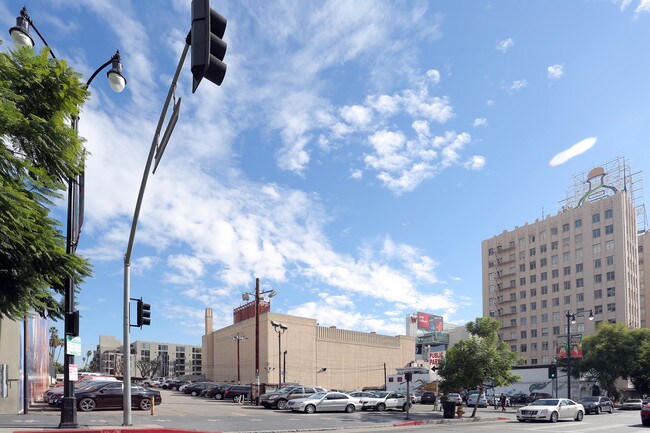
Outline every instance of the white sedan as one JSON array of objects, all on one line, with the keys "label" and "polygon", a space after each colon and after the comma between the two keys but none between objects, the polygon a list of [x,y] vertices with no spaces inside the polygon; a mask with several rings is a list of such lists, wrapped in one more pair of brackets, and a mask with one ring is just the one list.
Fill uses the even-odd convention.
[{"label": "white sedan", "polygon": [[318,392],[308,397],[289,400],[287,407],[293,411],[299,411],[311,414],[315,412],[334,411],[343,411],[349,413],[353,412],[361,407],[360,399],[352,397],[343,393],[335,392]]},{"label": "white sedan", "polygon": [[405,411],[407,407],[407,399],[406,395],[401,393],[380,391],[372,394],[370,397],[361,398],[362,410],[369,410],[382,411],[386,409],[396,409]]},{"label": "white sedan", "polygon": [[584,416],[585,411],[583,405],[569,399],[539,399],[527,406],[518,409],[517,414],[517,420],[523,422],[530,420],[543,420],[552,422],[556,422],[560,419],[573,419],[577,421],[582,421]]}]

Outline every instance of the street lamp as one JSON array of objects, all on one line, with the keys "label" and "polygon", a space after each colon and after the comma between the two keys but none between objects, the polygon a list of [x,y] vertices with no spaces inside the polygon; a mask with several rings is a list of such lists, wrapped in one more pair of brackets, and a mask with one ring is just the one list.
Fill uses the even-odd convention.
[{"label": "street lamp", "polygon": [[[571,361],[572,357],[571,338],[571,324],[576,324],[576,316],[580,317],[584,315],[584,310],[573,313],[568,309],[566,313],[567,323],[567,350],[568,354],[567,361],[567,398],[571,400]],[[588,318],[591,322],[594,319],[593,310],[589,310],[589,314]]]},{"label": "street lamp", "polygon": [[238,332],[237,335],[230,337],[237,342],[237,381],[239,385],[240,383],[240,341],[241,341],[248,338],[247,336],[241,335]]},{"label": "street lamp", "polygon": [[282,383],[286,383],[286,361],[287,351],[286,349],[283,353],[283,378]]},{"label": "street lamp", "polygon": [[281,323],[273,321],[270,322],[278,336],[278,357],[279,369],[278,376],[278,382],[279,387],[282,383],[282,372],[281,357],[282,353],[281,346],[281,335],[289,328]]},{"label": "street lamp", "polygon": [[256,384],[259,388],[259,317],[259,306],[260,300],[264,294],[268,294],[268,298],[273,298],[277,293],[273,290],[260,291],[260,282],[259,278],[256,278],[255,292],[248,292],[242,293],[242,300],[247,301],[250,299],[250,295],[255,296],[254,303],[255,301],[255,370]]},{"label": "street lamp", "polygon": [[[79,313],[74,308],[74,298],[75,290],[73,278],[66,278],[64,290],[64,307],[65,311],[64,320],[65,335],[64,350],[64,395],[62,399],[62,408],[59,428],[77,428],[76,398],[74,394],[74,381],[71,381],[69,373],[70,365],[74,363],[74,354],[68,354],[68,336],[75,337],[79,335],[78,323]],[[84,208],[84,194],[85,174],[83,168],[84,162],[82,159],[82,170],[79,175],[68,178],[68,188],[66,234],[66,254],[74,254],[78,245],[83,220]],[[29,33],[30,25],[48,49],[49,46],[27,13],[26,7],[23,7],[16,21],[16,26],[12,27],[9,32],[15,45],[19,48],[25,46],[34,47],[34,41]],[[115,92],[119,93],[123,91],[126,85],[126,80],[122,74],[119,50],[109,60],[97,68],[84,85],[87,89],[98,73],[111,63],[111,69],[107,74],[110,86]],[[72,116],[71,126],[74,131],[78,132],[78,116]],[[57,59],[51,48],[50,53],[53,59]]]}]

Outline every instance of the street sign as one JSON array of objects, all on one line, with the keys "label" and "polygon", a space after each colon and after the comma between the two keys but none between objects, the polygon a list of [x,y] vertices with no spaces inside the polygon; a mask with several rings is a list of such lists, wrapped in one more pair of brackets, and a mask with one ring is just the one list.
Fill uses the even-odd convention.
[{"label": "street sign", "polygon": [[66,355],[72,355],[81,356],[82,352],[81,343],[81,338],[79,337],[66,336]]},{"label": "street sign", "polygon": [[72,381],[77,381],[78,379],[78,365],[76,364],[69,364],[69,380]]}]

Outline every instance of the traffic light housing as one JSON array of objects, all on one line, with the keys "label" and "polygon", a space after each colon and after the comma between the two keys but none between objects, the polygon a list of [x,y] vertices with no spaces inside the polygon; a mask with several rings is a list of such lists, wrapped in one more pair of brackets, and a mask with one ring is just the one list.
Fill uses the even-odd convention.
[{"label": "traffic light housing", "polygon": [[192,93],[194,93],[202,79],[205,78],[219,86],[223,81],[227,67],[222,61],[226,53],[227,45],[222,39],[226,28],[227,20],[211,8],[209,0],[193,0],[191,8],[192,14],[192,22],[190,39],[191,49],[191,70],[193,77]]},{"label": "traffic light housing", "polygon": [[553,364],[548,367],[548,378],[551,379],[556,379],[557,377],[557,365]]},{"label": "traffic light housing", "polygon": [[150,314],[151,305],[144,303],[141,299],[137,299],[137,327],[147,326],[151,325],[150,324]]}]

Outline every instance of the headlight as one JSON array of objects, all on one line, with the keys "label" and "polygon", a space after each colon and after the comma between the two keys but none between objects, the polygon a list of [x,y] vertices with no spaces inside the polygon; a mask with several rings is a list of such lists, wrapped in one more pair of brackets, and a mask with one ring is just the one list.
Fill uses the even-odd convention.
[{"label": "headlight", "polygon": [[547,409],[544,409],[538,412],[540,413],[538,414],[542,415],[546,415],[548,411]]}]

